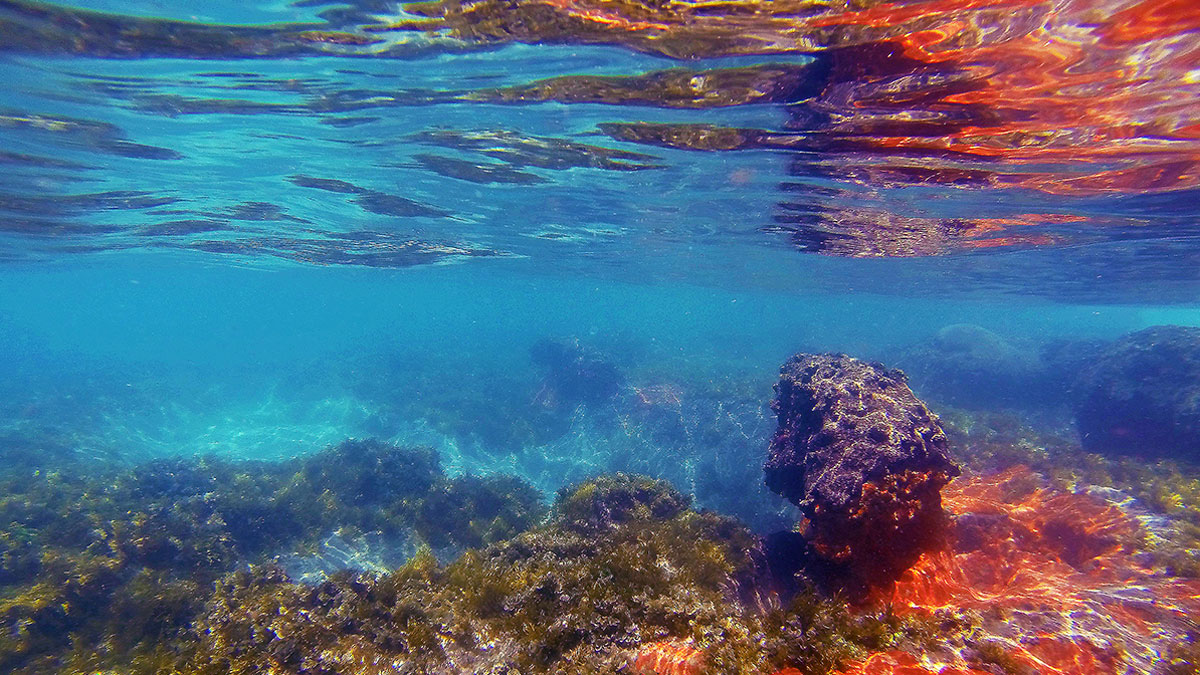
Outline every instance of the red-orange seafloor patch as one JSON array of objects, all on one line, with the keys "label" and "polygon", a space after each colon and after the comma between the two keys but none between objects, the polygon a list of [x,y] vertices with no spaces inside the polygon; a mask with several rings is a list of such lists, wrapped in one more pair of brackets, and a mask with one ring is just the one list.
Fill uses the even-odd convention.
[{"label": "red-orange seafloor patch", "polygon": [[1039,477],[1027,468],[1019,467],[993,476],[961,478],[944,491],[944,505],[957,519],[955,549],[926,555],[888,592],[876,599],[901,613],[970,612],[979,618],[980,628],[970,647],[914,656],[900,652],[880,653],[844,668],[843,675],[984,675],[978,645],[987,644],[993,661],[998,653],[1009,666],[1044,675],[1095,675],[1151,672],[1166,645],[1184,639],[1191,616],[1200,615],[1200,581],[1172,577],[1152,567],[1139,549],[1145,533],[1145,521],[1112,499],[1084,492],[1064,493],[1041,486]]},{"label": "red-orange seafloor patch", "polygon": [[[924,555],[894,586],[871,601],[878,607],[889,603],[898,614],[970,614],[976,627],[968,639],[917,655],[898,651],[881,652],[845,666],[839,675],[993,675],[1001,662],[1006,671],[1042,675],[1085,675],[1150,674],[1168,645],[1183,641],[1191,624],[1188,616],[1200,616],[1200,580],[1174,577],[1152,567],[1142,548],[1147,533],[1162,526],[1128,509],[1128,499],[1101,491],[1062,492],[1046,487],[1042,478],[1027,468],[1021,466],[995,475],[961,477],[943,491],[944,506],[955,516],[956,540],[952,549]],[[699,675],[704,672],[704,653],[687,643],[665,642],[644,646],[634,663],[634,672],[662,675]],[[805,675],[795,668],[786,668],[773,675]]]},{"label": "red-orange seafloor patch", "polygon": [[705,653],[686,642],[657,642],[642,646],[632,665],[632,672],[639,674],[666,675],[700,675],[704,672]]}]

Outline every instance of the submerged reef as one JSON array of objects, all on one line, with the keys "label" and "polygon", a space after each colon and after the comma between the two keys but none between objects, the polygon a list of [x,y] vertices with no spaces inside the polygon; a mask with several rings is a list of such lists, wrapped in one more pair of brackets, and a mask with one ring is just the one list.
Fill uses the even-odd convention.
[{"label": "submerged reef", "polygon": [[[762,541],[736,519],[693,509],[690,498],[660,480],[620,474],[600,476],[560,490],[547,519],[536,494],[511,476],[446,478],[432,452],[371,441],[351,441],[305,458],[280,463],[173,460],[117,469],[82,466],[29,475],[11,466],[5,474],[3,576],[0,586],[0,669],[10,673],[209,674],[268,673],[670,673],[682,657],[700,673],[754,674],[794,666],[814,675],[832,673],[840,664],[880,649],[916,648],[944,632],[923,617],[902,618],[885,611],[852,610],[842,601],[805,588],[781,602],[764,561]],[[318,579],[301,581],[276,562],[281,552],[315,550],[332,527],[341,543],[370,528],[406,529],[423,545],[407,562],[386,572],[351,566]],[[439,537],[464,550],[451,563],[438,562]]]},{"label": "submerged reef", "polygon": [[810,552],[827,568],[825,575],[829,582],[855,595],[889,584],[924,552],[938,546],[946,525],[939,492],[960,470],[948,457],[947,441],[937,417],[910,391],[903,373],[838,354],[814,355],[802,354],[793,357],[782,366],[773,406],[779,420],[765,467],[767,486],[796,503],[807,519],[805,535]]},{"label": "submerged reef", "polygon": [[813,675],[828,674],[844,661],[881,649],[918,645],[940,633],[935,624],[922,618],[904,619],[883,611],[852,614],[845,604],[805,590],[784,606],[764,589],[759,539],[733,519],[691,509],[690,500],[663,481],[619,474],[599,477],[560,490],[549,521],[513,538],[468,553],[444,567],[427,553],[420,553],[405,566],[388,575],[342,574],[314,587],[293,582],[277,568],[261,567],[228,575],[218,586],[197,629],[201,642],[186,669],[199,673],[596,673],[766,673],[782,667],[800,667]]},{"label": "submerged reef", "polygon": [[[578,404],[569,425],[587,442],[613,442],[586,470],[594,473],[557,490],[551,505],[525,479],[503,474],[448,476],[434,450],[354,439],[309,455],[275,462],[173,457],[135,465],[68,452],[37,456],[23,445],[1,450],[0,521],[0,671],[23,675],[238,675],[510,674],[760,675],[1175,675],[1194,665],[1195,616],[1200,615],[1200,484],[1194,466],[1085,452],[1070,428],[1033,429],[1027,416],[946,409],[937,418],[913,395],[900,372],[840,355],[798,355],[783,366],[774,404],[779,426],[766,469],[772,487],[800,505],[800,529],[761,536],[743,521],[698,505],[740,513],[776,503],[760,480],[768,430],[739,437],[736,413],[750,420],[766,409],[762,378],[670,382],[658,361],[646,367],[610,344],[593,354],[622,374],[618,392],[597,403]],[[517,417],[540,406],[531,400],[539,383],[532,372],[522,388],[505,379],[485,386],[508,389],[486,412]],[[579,459],[538,445],[550,473]],[[609,471],[634,465],[681,478],[675,485],[655,477]],[[794,526],[793,519],[755,523],[764,533]],[[487,402],[489,388],[466,392],[464,402]],[[464,427],[484,405],[462,405]]]},{"label": "submerged reef", "polygon": [[[583,484],[560,495],[553,518],[545,525],[504,542],[471,552],[442,568],[429,554],[420,554],[404,567],[385,577],[339,576],[313,589],[292,584],[276,570],[264,569],[233,575],[219,587],[201,632],[205,637],[197,659],[200,672],[259,673],[265,667],[286,673],[378,672],[360,667],[369,663],[383,671],[393,666],[404,672],[604,672],[628,661],[628,649],[648,639],[705,637],[704,631],[717,629],[731,576],[749,567],[753,536],[732,520],[687,509],[687,499],[662,482],[619,476]],[[282,650],[276,635],[293,636]]]},{"label": "submerged reef", "polygon": [[1101,353],[1082,373],[1077,384],[1076,419],[1084,448],[1092,451],[1119,454],[1135,454],[1200,461],[1200,327],[1158,326],[1133,333],[1116,341]]},{"label": "submerged reef", "polygon": [[597,404],[613,398],[625,383],[625,377],[615,365],[599,353],[583,345],[577,340],[562,341],[540,340],[530,348],[531,359],[545,371],[541,390],[536,398],[549,408],[572,408],[579,404]]},{"label": "submerged reef", "polygon": [[178,653],[194,641],[188,631],[220,576],[247,562],[268,563],[277,554],[314,549],[330,532],[403,534],[448,553],[509,537],[540,521],[544,512],[538,492],[513,477],[445,477],[433,451],[398,447],[374,441],[349,441],[298,460],[279,462],[236,462],[211,458],[162,460],[125,468],[84,463],[37,470],[8,464],[1,475],[0,524],[0,670],[17,673],[86,672],[121,666],[128,672],[170,672]]},{"label": "submerged reef", "polygon": [[970,324],[952,324],[944,327],[928,339],[910,347],[897,357],[897,364],[903,369],[915,389],[928,398],[959,406],[978,408],[992,407],[1033,408],[1064,403],[1065,393],[1055,383],[1037,351],[1025,345],[1013,342],[983,327]]}]

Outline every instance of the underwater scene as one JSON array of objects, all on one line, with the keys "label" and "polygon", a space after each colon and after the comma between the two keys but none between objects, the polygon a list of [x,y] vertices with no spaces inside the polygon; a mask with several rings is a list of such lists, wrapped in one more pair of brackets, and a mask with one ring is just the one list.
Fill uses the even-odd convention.
[{"label": "underwater scene", "polygon": [[0,0],[0,673],[67,675],[1200,675],[1200,3],[1181,0]]}]

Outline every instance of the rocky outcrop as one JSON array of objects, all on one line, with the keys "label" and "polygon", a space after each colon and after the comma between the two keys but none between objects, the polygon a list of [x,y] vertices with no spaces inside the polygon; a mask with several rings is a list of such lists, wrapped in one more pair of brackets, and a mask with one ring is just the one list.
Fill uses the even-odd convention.
[{"label": "rocky outcrop", "polygon": [[765,469],[767,486],[798,505],[808,522],[804,534],[811,557],[828,578],[853,595],[890,583],[925,551],[939,543],[946,526],[939,491],[960,471],[947,455],[947,439],[936,416],[910,391],[903,373],[839,354],[811,355],[793,356],[782,368],[773,405],[779,426],[771,443]]},{"label": "rocky outcrop", "polygon": [[1176,458],[1193,461],[1200,460],[1200,327],[1157,326],[1130,334],[1114,342],[1082,370],[1076,389],[1075,413],[1083,447],[1094,452]]},{"label": "rocky outcrop", "polygon": [[597,352],[580,344],[578,340],[561,341],[544,339],[534,344],[529,351],[533,362],[545,371],[538,400],[549,408],[572,408],[577,405],[602,403],[616,396],[625,382],[624,374],[614,365]]},{"label": "rocky outcrop", "polygon": [[943,327],[931,337],[907,349],[898,358],[898,363],[910,378],[913,386],[924,395],[937,401],[969,408],[988,408],[995,407],[1026,408],[1062,400],[1061,391],[1056,389],[1037,352],[1032,346],[1015,343],[981,326],[970,324],[954,324]]}]

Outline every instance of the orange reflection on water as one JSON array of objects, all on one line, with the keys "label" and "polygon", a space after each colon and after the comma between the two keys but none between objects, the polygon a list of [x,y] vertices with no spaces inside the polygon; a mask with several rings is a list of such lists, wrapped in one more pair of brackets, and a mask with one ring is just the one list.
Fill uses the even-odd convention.
[{"label": "orange reflection on water", "polygon": [[1113,2],[1073,1],[1053,3],[1023,1],[943,0],[934,2],[893,3],[811,19],[808,25],[825,29],[837,26],[847,33],[877,29],[879,40],[895,39],[901,54],[919,64],[952,68],[960,83],[911,107],[895,106],[894,119],[914,112],[958,108],[967,113],[967,123],[944,134],[882,135],[875,139],[878,148],[946,152],[1023,164],[1053,162],[1079,167],[1037,175],[1010,175],[1011,184],[1056,193],[1087,194],[1112,191],[1169,190],[1200,186],[1200,107],[1194,104],[1200,97],[1200,35],[1200,3],[1163,0]]},{"label": "orange reflection on water", "polygon": [[949,155],[1019,165],[1059,165],[1056,169],[1034,173],[1008,173],[1006,184],[1062,194],[1175,190],[1200,186],[1200,5],[1191,0],[907,0],[883,3],[761,1],[636,3],[613,0],[550,0],[549,5],[570,16],[604,24],[613,31],[610,40],[677,56],[801,52],[829,55],[832,66],[825,89],[806,102],[818,120],[800,129],[885,155],[924,154],[933,166]]},{"label": "orange reflection on water", "polygon": [[769,232],[792,232],[794,244],[802,248],[811,248],[825,253],[849,257],[904,257],[942,254],[955,251],[1001,247],[1031,248],[1061,243],[1062,236],[1038,230],[1057,225],[1070,224],[1086,221],[1085,217],[1054,213],[1022,214],[1001,218],[946,218],[922,216],[906,216],[882,209],[838,205],[834,207],[818,208],[812,207],[792,224],[785,223],[771,227]]}]

